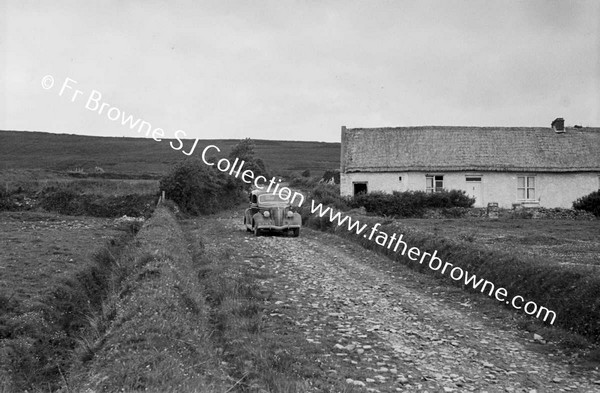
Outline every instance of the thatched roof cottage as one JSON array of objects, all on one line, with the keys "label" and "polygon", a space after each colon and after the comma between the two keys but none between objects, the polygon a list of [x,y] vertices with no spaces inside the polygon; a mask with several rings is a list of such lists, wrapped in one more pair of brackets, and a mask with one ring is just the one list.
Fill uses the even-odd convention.
[{"label": "thatched roof cottage", "polygon": [[462,189],[476,198],[476,206],[486,206],[490,202],[497,202],[500,207],[509,208],[516,204],[545,207],[571,207],[573,201],[600,188],[600,128],[565,128],[563,119],[558,118],[547,128],[501,127],[433,127],[361,128],[349,129],[342,126],[341,171],[341,195],[353,195],[360,192],[382,191],[386,192],[416,190],[434,192],[444,189]]}]

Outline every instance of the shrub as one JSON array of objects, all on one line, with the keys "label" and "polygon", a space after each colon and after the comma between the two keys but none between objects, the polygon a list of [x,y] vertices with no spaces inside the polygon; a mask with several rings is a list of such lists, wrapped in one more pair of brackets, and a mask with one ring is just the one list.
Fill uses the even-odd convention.
[{"label": "shrub", "polygon": [[42,197],[39,205],[46,210],[68,215],[71,214],[76,215],[82,212],[76,207],[77,203],[76,203],[81,194],[75,190],[67,189],[57,189],[54,187],[50,187],[42,191]]},{"label": "shrub", "polygon": [[348,200],[345,198],[340,196],[339,186],[325,183],[318,183],[312,190],[310,195],[315,202],[321,203],[325,206],[329,206],[336,209],[346,211],[344,210],[349,210]]},{"label": "shrub", "polygon": [[18,205],[16,204],[14,199],[7,195],[5,196],[0,195],[0,211],[5,211],[18,210]]},{"label": "shrub", "polygon": [[[391,194],[380,192],[374,192],[367,194],[359,194],[353,197],[350,201],[350,206],[354,208],[363,206],[368,212],[383,216],[406,217],[423,217],[426,208],[442,208],[447,210],[457,208],[471,208],[475,202],[475,199],[467,196],[465,191],[454,190],[432,193],[427,193],[420,191],[394,192]],[[452,211],[452,214],[458,214],[458,211]]]},{"label": "shrub", "polygon": [[240,180],[206,165],[197,159],[188,159],[178,164],[165,176],[160,181],[160,189],[165,191],[167,197],[177,203],[181,210],[188,215],[194,215],[209,214],[232,207],[244,200],[244,183]]},{"label": "shrub", "polygon": [[304,191],[310,192],[318,184],[318,179],[313,177],[304,177],[295,175],[290,178],[289,182],[289,186],[295,188],[300,189]]},{"label": "shrub", "polygon": [[391,206],[393,202],[392,200],[393,198],[392,194],[388,194],[381,192],[373,192],[368,194],[362,193],[356,195],[351,199],[350,203],[351,207],[356,208],[361,206],[365,208],[367,212],[375,213],[379,215],[386,216],[390,215],[390,212],[396,210]]},{"label": "shrub", "polygon": [[595,216],[600,217],[600,189],[576,200],[573,204],[574,209],[587,211],[593,213]]},{"label": "shrub", "polygon": [[[339,186],[325,183],[318,183],[309,192],[307,200],[313,200],[315,204],[321,203],[325,208],[329,207],[335,210],[339,210],[344,211],[349,210],[348,199],[340,196]],[[316,213],[315,215],[311,214],[311,202],[302,206],[297,211],[301,214],[303,225],[310,226],[322,230],[333,230],[334,225],[329,219],[329,213],[323,217],[319,217]]]},{"label": "shrub", "polygon": [[340,171],[338,170],[326,170],[323,175],[322,178],[323,181],[329,181],[333,179],[334,184],[340,184]]}]

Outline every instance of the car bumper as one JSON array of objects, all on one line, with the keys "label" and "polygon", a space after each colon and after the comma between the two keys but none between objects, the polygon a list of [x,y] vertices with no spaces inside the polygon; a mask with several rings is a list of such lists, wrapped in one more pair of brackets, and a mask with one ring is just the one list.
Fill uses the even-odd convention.
[{"label": "car bumper", "polygon": [[284,231],[292,229],[297,229],[301,227],[300,225],[293,224],[280,226],[272,225],[260,225],[260,223],[257,227],[261,230],[282,231]]}]

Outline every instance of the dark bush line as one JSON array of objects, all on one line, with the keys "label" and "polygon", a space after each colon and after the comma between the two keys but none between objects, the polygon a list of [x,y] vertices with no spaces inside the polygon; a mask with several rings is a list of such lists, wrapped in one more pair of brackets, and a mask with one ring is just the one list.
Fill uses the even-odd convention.
[{"label": "dark bush line", "polygon": [[161,178],[161,174],[135,174],[117,173],[111,172],[95,173],[65,172],[65,174],[71,177],[76,178],[88,178],[111,179],[134,180],[157,180]]},{"label": "dark bush line", "polygon": [[125,224],[122,228],[124,232],[121,236],[109,242],[101,249],[80,269],[57,281],[52,291],[36,302],[34,306],[25,306],[6,294],[0,294],[0,337],[3,341],[4,348],[0,357],[0,368],[6,371],[14,391],[48,390],[53,391],[59,388],[65,372],[69,367],[73,358],[73,351],[79,343],[79,337],[89,326],[90,317],[101,310],[103,300],[116,279],[117,264],[116,260],[133,237],[138,229],[138,224]]},{"label": "dark bush line", "polygon": [[[474,200],[466,195],[463,191],[453,190],[436,193],[426,193],[421,191],[395,192],[391,194],[376,192],[349,197],[341,197],[339,191],[339,185],[335,185],[317,182],[315,178],[293,178],[289,185],[300,189],[310,194],[308,200],[313,199],[338,210],[345,211],[353,209],[361,209],[364,214],[398,218],[474,218],[485,217],[487,213],[485,208],[473,208]],[[499,209],[499,216],[503,218],[526,219],[561,219],[590,220],[595,218],[591,211],[594,206],[600,210],[600,193],[593,193],[584,198],[587,211],[583,209],[577,210],[581,205],[574,206],[574,209],[554,208]],[[308,217],[309,208],[305,208],[304,219]]]},{"label": "dark bush line", "polygon": [[600,189],[576,200],[573,204],[573,208],[577,210],[582,210],[590,212],[594,214],[595,216],[600,217]]},{"label": "dark bush line", "polygon": [[157,200],[157,196],[146,194],[133,194],[121,196],[101,196],[89,194],[82,194],[72,190],[66,189],[55,189],[51,188],[44,191],[42,195],[39,199],[39,206],[49,211],[67,215],[86,215],[96,217],[114,218],[125,215],[139,217],[149,217],[154,209]]},{"label": "dark bush line", "polygon": [[474,205],[475,199],[468,196],[464,191],[454,190],[431,193],[420,191],[394,192],[390,194],[381,192],[373,192],[366,194],[359,194],[352,197],[340,197],[339,186],[325,183],[319,183],[313,178],[294,178],[290,183],[291,187],[299,188],[309,192],[314,200],[343,211],[356,208],[363,208],[369,213],[374,215],[401,218],[421,218],[429,211],[433,209],[439,209],[444,217],[462,217],[467,214],[467,210]]},{"label": "dark bush line", "polygon": [[152,214],[159,195],[143,194],[132,194],[120,196],[103,196],[91,194],[85,194],[74,190],[52,187],[48,187],[36,196],[30,197],[23,193],[16,192],[0,195],[0,211],[19,211],[40,208],[50,212],[68,215],[83,215],[106,218],[116,218],[124,215],[147,218]]},{"label": "dark bush line", "polygon": [[476,199],[467,196],[465,191],[453,190],[433,193],[428,193],[421,191],[393,192],[392,194],[380,192],[376,192],[365,194],[358,194],[349,200],[350,207],[357,208],[362,206],[370,213],[381,216],[400,217],[422,217],[428,208],[441,208],[445,209],[462,208],[471,208],[474,204]]},{"label": "dark bush line", "polygon": [[13,211],[20,210],[23,208],[19,204],[17,199],[10,196],[4,196],[0,195],[0,211]]}]

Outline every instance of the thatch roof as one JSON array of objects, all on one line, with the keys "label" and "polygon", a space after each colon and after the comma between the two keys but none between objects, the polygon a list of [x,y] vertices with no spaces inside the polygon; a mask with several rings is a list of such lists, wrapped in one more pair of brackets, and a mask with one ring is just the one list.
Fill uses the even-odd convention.
[{"label": "thatch roof", "polygon": [[555,172],[600,171],[600,128],[569,128],[562,134],[556,133],[550,128],[474,127],[425,127],[371,128],[342,129],[342,172],[426,171],[532,171]]}]

